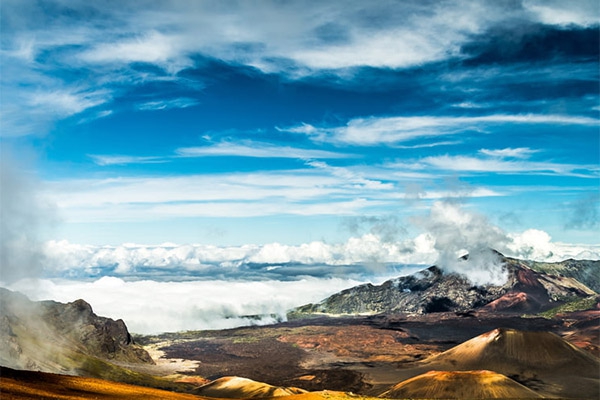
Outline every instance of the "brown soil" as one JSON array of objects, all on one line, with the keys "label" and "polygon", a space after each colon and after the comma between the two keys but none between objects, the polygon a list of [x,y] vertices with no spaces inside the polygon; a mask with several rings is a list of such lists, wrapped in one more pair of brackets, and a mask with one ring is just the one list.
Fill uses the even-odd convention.
[{"label": "brown soil", "polygon": [[[262,337],[250,336],[245,339],[240,339],[239,335],[233,337],[206,338],[174,344],[163,349],[167,358],[181,358],[200,361],[199,365],[193,373],[212,380],[225,376],[240,376],[254,380],[264,382],[277,386],[298,386],[307,390],[321,390],[325,388],[332,390],[358,391],[363,389],[365,384],[360,373],[345,369],[325,370],[317,368],[306,370],[302,367],[302,363],[307,357],[306,351],[294,343],[288,343],[278,340],[277,334],[261,332]],[[313,379],[300,379],[301,385],[297,383],[298,377],[304,377],[308,374],[313,375]]]},{"label": "brown soil", "polygon": [[562,334],[564,338],[578,347],[586,350],[597,357],[600,357],[600,310],[589,310],[562,314],[558,316],[565,321],[565,328]]},{"label": "brown soil", "polygon": [[598,330],[578,328],[577,323],[590,324],[590,315],[575,316],[567,323],[560,319],[524,318],[514,314],[480,312],[476,313],[438,313],[416,316],[399,315],[346,318],[320,318],[294,321],[266,327],[238,328],[230,330],[188,333],[186,338],[178,337],[176,342],[166,340],[161,348],[167,358],[182,358],[200,362],[195,372],[185,372],[211,379],[235,375],[278,386],[296,386],[310,391],[327,390],[349,391],[369,395],[378,395],[400,381],[428,371],[419,369],[420,362],[477,336],[500,327],[520,330],[553,332],[568,339],[585,349],[592,343],[598,343]]},{"label": "brown soil", "polygon": [[[575,397],[583,395],[594,398],[598,395],[600,363],[587,349],[594,343],[599,343],[599,312],[581,312],[562,315],[558,319],[524,318],[513,314],[468,312],[464,313],[439,313],[417,316],[400,315],[347,318],[324,318],[294,321],[277,325],[216,331],[190,332],[136,338],[144,345],[155,350],[154,354],[163,356],[156,365],[143,365],[145,372],[171,376],[199,384],[225,376],[238,376],[277,386],[294,387],[321,392],[285,397],[290,400],[313,400],[348,397],[338,392],[350,392],[373,396],[379,395],[399,383],[430,371],[489,370],[502,374],[539,394],[554,397]],[[0,389],[2,399],[51,397],[60,399],[113,398],[194,398],[178,394],[90,379],[79,381],[75,378],[25,372],[20,378],[3,368]],[[478,347],[466,342],[487,332]],[[524,336],[507,334],[511,329],[533,332]],[[537,348],[548,353],[532,357]],[[509,350],[495,348],[504,342]],[[514,359],[508,360],[502,357],[510,353]],[[171,363],[173,368],[164,368]]]}]

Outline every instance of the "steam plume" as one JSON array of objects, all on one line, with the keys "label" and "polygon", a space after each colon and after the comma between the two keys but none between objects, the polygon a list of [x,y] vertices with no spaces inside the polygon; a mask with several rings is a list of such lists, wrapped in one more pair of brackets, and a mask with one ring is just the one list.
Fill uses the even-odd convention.
[{"label": "steam plume", "polygon": [[[428,216],[416,220],[417,225],[425,229],[434,241],[434,248],[439,254],[436,265],[448,271],[457,272],[465,275],[475,284],[502,284],[506,282],[507,274],[494,250],[503,251],[509,241],[508,237],[497,227],[492,224],[482,215],[467,211],[462,208],[459,202],[453,201],[441,201],[433,204]],[[468,259],[459,258],[466,253],[469,255]]]},{"label": "steam plume", "polygon": [[39,276],[42,270],[42,264],[43,252],[40,233],[48,224],[51,220],[52,208],[42,200],[38,193],[36,181],[7,150],[3,149],[0,155],[0,228],[0,280],[6,283],[13,282],[22,278]]}]

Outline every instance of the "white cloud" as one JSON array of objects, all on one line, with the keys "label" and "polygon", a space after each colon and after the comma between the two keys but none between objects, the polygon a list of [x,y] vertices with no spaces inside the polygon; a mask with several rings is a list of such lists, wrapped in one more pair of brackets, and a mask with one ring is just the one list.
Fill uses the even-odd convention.
[{"label": "white cloud", "polygon": [[[464,274],[475,284],[504,284],[508,276],[499,259],[492,253],[491,249],[504,252],[508,239],[503,231],[489,222],[483,215],[465,210],[458,202],[438,201],[433,204],[428,215],[415,218],[415,224],[423,228],[433,241],[433,247],[439,256],[435,264],[443,269]],[[470,254],[468,260],[462,260],[458,258],[466,254]]]},{"label": "white cloud", "polygon": [[394,185],[390,183],[385,183],[379,180],[365,178],[361,172],[358,172],[350,168],[342,167],[337,167],[329,165],[327,163],[320,161],[307,161],[306,164],[314,168],[328,172],[331,176],[340,177],[343,181],[351,183],[354,188],[377,189],[390,190],[394,189]]},{"label": "white cloud", "polygon": [[465,156],[455,156],[443,155],[445,156],[425,157],[419,161],[424,165],[444,171],[454,171],[484,173],[487,172],[499,173],[540,174],[552,174],[574,176],[589,178],[597,178],[596,167],[589,165],[561,164],[549,162],[523,161],[509,161],[497,158],[480,158]]},{"label": "white cloud", "polygon": [[584,7],[567,7],[558,3],[526,2],[526,6],[533,14],[523,14],[519,7],[508,7],[501,3],[489,2],[439,2],[432,5],[415,2],[374,2],[348,1],[341,5],[330,2],[319,2],[307,7],[301,3],[261,2],[222,2],[218,5],[211,2],[190,3],[186,2],[159,3],[143,9],[130,5],[121,9],[102,9],[121,24],[114,34],[104,37],[90,29],[96,42],[79,56],[88,62],[101,63],[113,63],[150,62],[175,72],[190,65],[192,54],[199,53],[222,60],[254,66],[268,72],[309,73],[321,70],[343,69],[361,66],[392,68],[407,67],[445,59],[459,54],[461,45],[472,35],[483,32],[489,27],[515,17],[541,19],[545,22],[563,24],[547,16],[558,15],[572,23],[589,23],[591,13]]},{"label": "white cloud", "polygon": [[181,156],[186,157],[219,156],[238,156],[262,158],[287,158],[310,159],[333,158],[343,158],[351,156],[346,154],[316,149],[308,149],[286,146],[280,146],[268,143],[252,141],[243,141],[238,143],[223,142],[200,147],[191,147],[177,148],[176,153]]},{"label": "white cloud", "polygon": [[[66,222],[148,220],[148,215],[155,219],[181,217],[215,216],[234,217],[238,216],[352,214],[371,207],[378,207],[397,200],[397,183],[382,171],[376,171],[384,180],[370,178],[372,171],[358,167],[334,167],[320,161],[306,161],[309,168],[249,173],[231,173],[158,177],[153,176],[134,178],[124,177],[108,179],[75,179],[49,182],[45,189],[45,194],[56,203]],[[109,156],[93,155],[94,160],[101,165],[112,165],[136,162],[158,162],[164,159],[151,157]]]},{"label": "white cloud", "polygon": [[281,146],[265,142],[247,141],[235,142],[223,142],[204,146],[190,147],[183,147],[176,149],[174,155],[158,156],[107,155],[89,155],[95,163],[101,166],[168,162],[175,158],[182,157],[192,158],[197,157],[239,156],[243,157],[266,158],[291,158],[303,160],[318,159],[326,158],[330,159],[354,157],[355,155],[316,149],[309,149],[286,146]]},{"label": "white cloud", "polygon": [[[226,274],[232,279],[250,277],[300,277],[306,275],[349,277],[354,274],[363,275],[370,272],[369,266],[357,269],[339,269],[323,268],[323,266],[339,266],[380,263],[423,264],[432,263],[436,258],[435,250],[421,245],[419,254],[414,252],[415,245],[413,240],[393,242],[385,240],[374,234],[369,233],[359,237],[352,237],[345,242],[334,244],[317,241],[294,246],[277,243],[269,243],[264,245],[222,246],[195,244],[175,245],[177,244],[145,245],[124,244],[119,246],[97,246],[76,244],[65,241],[48,241],[43,251],[46,257],[45,270],[51,276],[93,276],[99,274],[113,273],[126,276],[136,277],[155,274],[159,278],[165,275],[178,274],[180,279],[185,279],[188,275],[206,279],[217,274]],[[243,268],[248,264],[301,264],[305,267],[283,267],[279,271],[255,269],[250,271]],[[321,266],[322,269],[315,270],[314,266]]]},{"label": "white cloud", "polygon": [[[34,4],[24,7],[17,1],[5,1],[2,5],[7,27],[3,29],[3,77],[3,108],[9,102],[15,111],[5,110],[3,136],[13,136],[44,132],[57,120],[108,101],[126,87],[158,79],[171,79],[190,88],[198,89],[199,84],[176,76],[179,72],[196,64],[199,56],[257,68],[294,78],[324,72],[352,77],[355,67],[400,68],[411,67],[459,56],[461,49],[472,37],[508,20],[522,19],[560,25],[573,24],[588,26],[598,22],[598,11],[593,2],[525,1],[525,9],[500,2],[437,2],[347,1],[342,5],[335,2],[316,2],[309,7],[297,2],[132,2],[112,5],[77,2],[69,3],[68,11],[62,1],[53,2],[57,14],[47,16],[42,5]],[[28,101],[19,98],[25,91],[37,106],[44,106],[45,113],[26,125],[18,116],[28,109]],[[394,133],[383,127],[376,139],[384,143],[405,141],[414,136],[410,129]],[[342,142],[370,144],[374,142],[356,135],[351,124],[334,135]],[[67,71],[78,70],[70,77],[82,76],[71,82],[56,80],[52,84],[32,85],[31,79],[46,81],[51,77],[61,76]],[[152,101],[140,106],[153,109],[174,106]],[[139,62],[159,67],[160,72],[132,67]],[[91,95],[101,86],[108,92],[98,97]],[[41,88],[40,93],[31,92],[31,88]]]},{"label": "white cloud", "polygon": [[320,128],[305,124],[289,128],[290,132],[306,134],[315,141],[320,141],[351,145],[371,146],[401,143],[423,138],[453,135],[470,130],[480,130],[488,125],[507,124],[547,124],[570,125],[585,125],[592,126],[600,124],[597,119],[585,117],[576,117],[565,115],[520,115],[496,114],[492,115],[469,117],[446,117],[428,116],[356,118],[349,121],[345,126]]},{"label": "white cloud", "polygon": [[177,99],[163,100],[153,101],[142,103],[137,106],[138,110],[147,111],[164,110],[176,108],[187,108],[199,104],[199,102],[195,99],[182,97]]},{"label": "white cloud", "polygon": [[116,155],[89,155],[90,159],[91,157],[95,163],[101,166],[118,165],[132,164],[145,163],[160,163],[169,161],[161,157],[151,156],[138,156]]},{"label": "white cloud", "polygon": [[396,145],[393,147],[400,149],[419,149],[436,147],[441,146],[452,146],[459,145],[463,142],[461,141],[455,140],[457,141],[444,141],[424,143],[412,145]]},{"label": "white cloud", "polygon": [[162,203],[188,201],[253,201],[266,199],[273,197],[303,200],[325,195],[335,191],[339,181],[333,178],[304,171],[305,172],[242,173],[203,175],[185,175],[166,177],[98,179],[59,181],[48,185],[58,205],[63,207],[84,206],[94,207],[112,204],[153,203]]},{"label": "white cloud", "polygon": [[31,98],[30,103],[34,112],[44,112],[55,113],[62,116],[68,116],[79,113],[89,108],[95,107],[108,101],[109,97],[108,93],[103,90],[92,92],[82,92],[63,90],[56,90],[58,91],[42,92],[35,93]]},{"label": "white cloud", "polygon": [[570,258],[575,259],[587,259],[596,260],[600,259],[600,245],[578,244],[573,244],[557,242],[553,242],[550,235],[543,231],[536,229],[528,229],[521,233],[513,233],[508,235],[511,240],[507,246],[512,256],[539,261],[556,262],[565,260]]},{"label": "white cloud", "polygon": [[559,0],[523,0],[523,7],[533,13],[541,22],[546,24],[566,26],[569,25],[591,26],[600,23],[600,8],[597,1],[593,0],[575,0],[567,2]]},{"label": "white cloud", "polygon": [[[281,281],[267,281],[255,282],[220,280],[194,281],[188,282],[126,281],[113,277],[104,277],[91,282],[57,280],[21,281],[9,286],[8,289],[21,291],[34,300],[52,299],[56,301],[69,302],[82,298],[91,304],[96,314],[116,319],[123,319],[132,333],[152,333],[207,329],[224,329],[244,325],[272,323],[278,319],[285,319],[285,312],[293,307],[312,302],[316,302],[336,292],[360,283],[354,280],[341,278],[323,279],[309,278],[287,282]],[[256,321],[243,316],[263,315],[263,319]]]},{"label": "white cloud", "polygon": [[0,54],[3,59],[11,58],[15,58],[23,61],[29,63],[34,61],[36,51],[35,50],[35,43],[33,37],[17,37],[12,45],[13,45],[13,48],[4,48],[0,50]]},{"label": "white cloud", "polygon": [[[262,245],[222,246],[199,244],[167,244],[158,245],[124,244],[117,246],[99,246],[76,244],[64,240],[47,242],[43,250],[45,274],[49,276],[83,277],[113,274],[140,279],[147,278],[185,280],[192,278],[209,279],[222,275],[234,279],[287,279],[305,276],[324,277],[346,277],[373,276],[373,267],[378,273],[389,274],[384,265],[405,265],[410,264],[431,265],[437,261],[439,266],[452,268],[458,258],[466,253],[477,254],[492,248],[511,256],[542,261],[575,258],[600,259],[600,245],[576,245],[552,242],[548,234],[539,230],[531,229],[521,233],[506,234],[480,214],[466,210],[457,203],[447,202],[435,202],[429,213],[414,219],[413,223],[423,231],[412,239],[387,238],[384,224],[395,225],[395,221],[382,219],[377,227],[379,234],[371,232],[352,237],[342,243],[329,243],[318,241],[296,245],[288,245],[275,242]],[[267,266],[280,266],[273,269]]]},{"label": "white cloud", "polygon": [[[389,163],[381,166],[364,166],[360,165],[336,166],[313,158],[329,154],[298,152],[294,149],[289,149],[290,153],[286,154],[287,148],[265,146],[257,148],[255,156],[273,156],[276,148],[281,156],[313,156],[312,160],[303,162],[309,168],[249,173],[235,173],[134,177],[120,177],[108,179],[73,179],[47,182],[44,193],[58,206],[65,221],[69,223],[81,222],[140,221],[157,220],[184,217],[239,217],[285,215],[351,215],[382,212],[385,208],[396,207],[399,201],[411,197],[404,194],[402,187],[416,179],[426,186],[418,198],[433,199],[452,197],[450,192],[437,190],[427,184],[434,184],[441,174],[424,162]],[[145,156],[89,155],[97,164],[107,166],[135,163],[151,163],[168,162],[173,156]],[[481,197],[504,196],[507,191],[484,187],[474,187],[463,195],[467,197]],[[251,153],[256,150],[249,147],[225,147],[217,152]],[[188,153],[199,156],[194,147]]]},{"label": "white cloud", "polygon": [[1,137],[10,137],[23,136],[31,134],[43,134],[57,120],[79,114],[107,103],[113,98],[109,90],[102,89],[94,89],[87,85],[72,87],[55,80],[42,78],[29,75],[26,70],[22,72],[3,72],[3,75],[11,75],[15,73],[25,76],[18,80],[7,82],[3,79],[1,91],[2,95],[2,106],[0,110],[0,116],[2,123]]},{"label": "white cloud", "polygon": [[[46,270],[66,279],[23,280],[4,286],[24,293],[37,300],[48,299],[67,302],[82,298],[91,303],[96,314],[125,320],[132,332],[149,333],[195,329],[220,329],[249,324],[275,322],[270,313],[283,319],[287,310],[295,306],[318,301],[338,291],[369,281],[377,284],[393,277],[414,272],[420,267],[401,267],[408,263],[428,266],[438,261],[440,266],[462,273],[479,283],[502,277],[502,271],[490,267],[494,260],[483,257],[472,257],[469,263],[459,262],[454,258],[470,250],[472,255],[483,246],[494,246],[503,243],[505,255],[541,261],[560,261],[568,258],[583,259],[600,259],[600,245],[576,245],[553,242],[547,233],[532,229],[524,232],[505,235],[481,216],[448,203],[438,203],[423,221],[428,231],[406,241],[385,241],[373,234],[354,237],[343,243],[329,244],[318,241],[295,246],[273,243],[261,246],[251,245],[224,247],[205,245],[187,245],[165,244],[157,246],[126,244],[119,246],[89,246],[60,241],[47,242],[45,250]],[[267,315],[256,322],[242,317],[249,315]],[[77,281],[82,276],[101,276],[95,280]],[[401,268],[387,269],[381,266],[391,262]],[[253,267],[243,269],[245,264]]]},{"label": "white cloud", "polygon": [[181,46],[183,38],[172,34],[166,34],[156,31],[150,31],[148,32],[137,32],[136,36],[132,38],[128,38],[114,42],[101,42],[89,50],[85,51],[79,55],[79,58],[88,63],[127,63],[139,62],[154,63],[163,67],[173,74],[187,67],[189,67],[194,64],[185,53],[185,49]]},{"label": "white cloud", "polygon": [[[2,106],[0,110],[0,116],[2,123],[1,137],[11,137],[24,136],[32,134],[44,134],[56,121],[94,109],[106,104],[112,100],[112,93],[107,89],[96,87],[90,82],[66,83],[54,77],[45,76],[36,65],[23,65],[25,61],[6,60],[2,58],[2,64],[3,72],[0,76],[1,84],[0,90]],[[103,110],[98,112],[97,116],[102,116]]]},{"label": "white cloud", "polygon": [[486,188],[479,187],[473,188],[463,192],[449,191],[436,191],[430,190],[415,194],[411,193],[404,193],[399,196],[400,198],[409,199],[414,199],[415,197],[419,199],[437,200],[446,199],[461,199],[468,198],[491,197],[505,196],[506,194],[503,192]]},{"label": "white cloud", "polygon": [[506,157],[515,158],[529,158],[530,155],[539,151],[528,148],[505,148],[503,149],[481,149],[478,151],[482,154],[493,157],[506,158]]}]

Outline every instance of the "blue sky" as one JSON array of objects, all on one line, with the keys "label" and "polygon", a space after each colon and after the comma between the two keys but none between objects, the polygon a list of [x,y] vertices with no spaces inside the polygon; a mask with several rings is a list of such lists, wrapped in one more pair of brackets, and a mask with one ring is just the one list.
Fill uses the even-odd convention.
[{"label": "blue sky", "polygon": [[242,1],[1,1],[1,140],[3,160],[13,160],[26,175],[35,175],[35,193],[52,215],[52,227],[43,238],[95,245],[174,242],[226,246],[276,243],[295,245],[317,241],[336,243],[369,233],[398,240],[414,237],[432,225],[417,223],[438,202],[458,202],[462,211],[484,215],[490,224],[509,234],[538,229],[559,242],[597,244],[600,225],[599,9],[596,1]]}]

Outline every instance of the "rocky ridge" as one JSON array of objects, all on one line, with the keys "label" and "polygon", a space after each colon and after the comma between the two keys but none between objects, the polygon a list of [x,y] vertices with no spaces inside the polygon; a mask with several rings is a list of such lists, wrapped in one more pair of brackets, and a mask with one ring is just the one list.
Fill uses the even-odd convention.
[{"label": "rocky ridge", "polygon": [[[527,262],[503,256],[497,252],[497,256],[507,273],[508,279],[503,285],[488,284],[484,285],[476,285],[470,282],[467,276],[456,273],[447,273],[436,265],[411,275],[389,280],[380,285],[364,284],[337,293],[316,304],[308,304],[291,310],[288,315],[289,319],[301,318],[312,315],[332,314],[336,315],[385,314],[405,313],[420,314],[451,311],[456,312],[469,312],[474,310],[528,313],[538,313],[571,301],[596,295],[596,292],[574,278],[560,274],[556,275],[534,270],[528,266]],[[577,270],[571,266],[570,271]]]},{"label": "rocky ridge", "polygon": [[147,352],[135,344],[123,320],[114,320],[96,315],[89,304],[83,300],[78,300],[65,304],[52,301],[34,302],[21,294],[0,287],[0,339],[5,345],[0,348],[0,365],[12,368],[76,374],[85,363],[89,366],[92,359],[103,360],[111,362],[153,364],[153,360]]},{"label": "rocky ridge", "polygon": [[573,278],[584,284],[596,292],[600,294],[600,260],[580,260],[568,259],[563,261],[551,263],[546,262],[526,261],[527,266],[535,271],[557,276],[561,276]]}]

